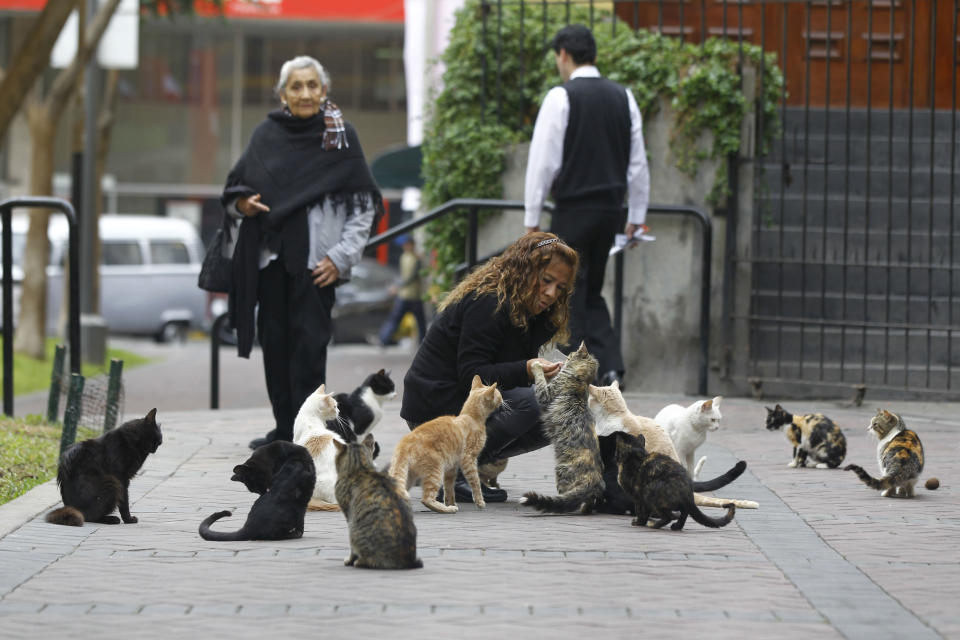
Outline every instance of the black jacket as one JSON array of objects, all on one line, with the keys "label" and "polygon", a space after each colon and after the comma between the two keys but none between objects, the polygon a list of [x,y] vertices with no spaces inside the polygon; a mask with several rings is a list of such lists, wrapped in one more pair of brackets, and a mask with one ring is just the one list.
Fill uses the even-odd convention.
[{"label": "black jacket", "polygon": [[541,346],[550,340],[556,330],[547,320],[547,312],[533,317],[524,331],[511,323],[506,303],[498,312],[496,294],[486,294],[476,298],[469,295],[443,311],[431,325],[405,377],[401,413],[403,419],[416,424],[444,415],[458,415],[469,393],[473,376],[478,373],[485,384],[497,382],[500,389],[510,389],[530,384],[526,369],[526,361],[537,356]]}]

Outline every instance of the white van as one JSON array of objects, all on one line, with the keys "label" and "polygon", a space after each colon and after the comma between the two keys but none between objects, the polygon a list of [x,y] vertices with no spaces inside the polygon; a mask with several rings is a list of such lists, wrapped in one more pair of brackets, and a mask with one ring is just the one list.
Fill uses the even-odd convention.
[{"label": "white van", "polygon": [[[100,265],[101,313],[111,333],[151,335],[162,341],[184,336],[187,329],[203,327],[208,295],[196,286],[204,249],[195,227],[186,220],[143,215],[102,215],[100,219],[101,258]],[[47,332],[56,333],[64,298],[63,287],[68,241],[68,226],[65,217],[54,214],[49,220],[50,259],[48,268]],[[12,221],[13,243],[15,318],[19,305],[19,284],[22,278],[22,254],[25,243],[28,218],[18,215]]]}]

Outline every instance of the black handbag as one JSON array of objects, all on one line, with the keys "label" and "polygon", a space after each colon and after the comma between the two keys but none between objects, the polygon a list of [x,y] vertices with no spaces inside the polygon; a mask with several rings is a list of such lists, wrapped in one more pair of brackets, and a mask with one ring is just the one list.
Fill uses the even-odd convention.
[{"label": "black handbag", "polygon": [[207,248],[202,264],[198,279],[198,287],[207,291],[218,293],[229,293],[231,286],[232,256],[225,256],[225,249],[226,240],[224,228],[219,228]]}]

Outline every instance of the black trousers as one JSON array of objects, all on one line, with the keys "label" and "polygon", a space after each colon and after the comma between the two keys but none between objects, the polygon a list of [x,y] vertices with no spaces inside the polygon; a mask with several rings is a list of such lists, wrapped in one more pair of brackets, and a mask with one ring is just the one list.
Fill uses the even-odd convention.
[{"label": "black trousers", "polygon": [[277,438],[292,441],[294,419],[303,401],[325,381],[327,350],[333,328],[331,314],[335,299],[335,286],[318,287],[312,284],[308,269],[295,277],[287,272],[278,258],[259,271],[257,332],[263,355],[266,384],[276,424]]},{"label": "black trousers", "polygon": [[[551,443],[543,434],[539,407],[534,394],[533,387],[521,387],[500,392],[507,406],[496,410],[487,418],[486,425],[487,438],[484,448],[478,457],[478,463],[482,464],[504,458],[508,458],[539,449]],[[408,423],[411,430],[420,425]]]},{"label": "black trousers", "polygon": [[625,369],[620,344],[613,329],[610,314],[602,293],[606,266],[615,235],[622,230],[623,223],[620,211],[602,211],[566,210],[559,206],[552,217],[552,232],[577,251],[580,259],[580,267],[577,275],[574,294],[571,299],[570,327],[571,337],[567,352],[577,349],[584,340],[588,350],[599,362],[598,374],[602,375],[611,370],[623,375]]}]

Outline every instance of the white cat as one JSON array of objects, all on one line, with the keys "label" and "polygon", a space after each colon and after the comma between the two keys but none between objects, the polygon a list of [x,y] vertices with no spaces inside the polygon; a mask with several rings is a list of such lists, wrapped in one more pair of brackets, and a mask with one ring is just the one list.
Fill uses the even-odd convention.
[{"label": "white cat", "polygon": [[719,407],[722,397],[717,396],[711,399],[695,402],[687,407],[674,404],[666,406],[655,416],[654,421],[663,427],[676,448],[680,461],[695,481],[706,459],[702,457],[694,468],[694,456],[696,449],[705,442],[707,431],[718,430],[721,417]]},{"label": "white cat", "polygon": [[314,510],[339,511],[335,495],[335,485],[337,477],[335,463],[336,449],[332,443],[335,439],[345,444],[341,436],[326,427],[327,420],[338,420],[339,413],[334,395],[325,391],[325,385],[321,384],[319,388],[305,400],[298,413],[294,423],[294,443],[304,446],[313,458],[316,471],[316,481],[312,497],[307,508]]}]

